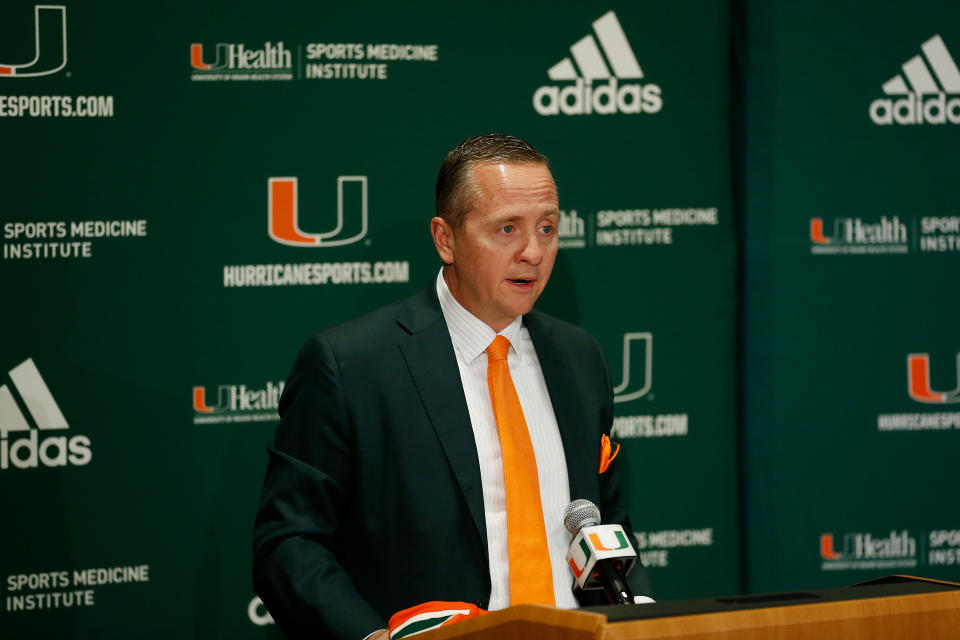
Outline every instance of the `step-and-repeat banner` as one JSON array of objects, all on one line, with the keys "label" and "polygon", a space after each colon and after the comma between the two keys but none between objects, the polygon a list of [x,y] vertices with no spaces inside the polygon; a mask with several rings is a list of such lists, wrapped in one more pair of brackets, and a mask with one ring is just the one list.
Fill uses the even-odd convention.
[{"label": "step-and-repeat banner", "polygon": [[[661,598],[736,592],[741,589],[735,414],[735,251],[730,194],[729,9],[725,2],[653,3],[489,3],[476,7],[447,3],[157,3],[134,7],[116,2],[45,4],[16,0],[5,5],[0,26],[0,210],[2,214],[0,393],[0,548],[0,624],[4,637],[152,637],[277,637],[279,633],[250,587],[251,531],[279,397],[297,349],[311,333],[412,293],[434,279],[439,265],[428,234],[436,172],[446,152],[466,136],[501,131],[527,138],[551,158],[561,197],[560,256],[541,308],[592,331],[607,354],[616,388],[615,438],[623,443],[636,542]],[[877,167],[910,166],[914,188],[904,192],[902,177],[884,182],[911,205],[882,212],[908,226],[947,210],[914,207],[928,179],[942,192],[951,176],[943,158],[912,157],[904,146],[875,155]],[[950,347],[944,340],[902,347],[929,353],[933,389],[940,389]],[[919,256],[943,261],[916,285],[950,298],[947,255]],[[889,54],[892,73],[917,40],[900,53],[887,41],[863,55]],[[822,269],[860,256],[811,256]],[[916,439],[954,434],[897,432],[878,437]],[[876,481],[891,481],[901,472],[878,463]],[[852,525],[838,520],[823,530],[841,537]],[[899,305],[901,298],[870,299],[881,310]],[[826,238],[840,212],[822,214]],[[870,134],[910,135],[897,124]],[[851,282],[850,301],[865,288]]]},{"label": "step-and-repeat banner", "polygon": [[905,7],[873,2],[749,2],[746,78],[745,323],[745,427],[746,586],[755,592],[847,584],[882,575],[900,573],[960,580],[960,505],[955,481],[960,447],[960,339],[956,320],[960,307],[960,195],[957,172],[960,161],[960,13],[955,3],[921,2]]}]

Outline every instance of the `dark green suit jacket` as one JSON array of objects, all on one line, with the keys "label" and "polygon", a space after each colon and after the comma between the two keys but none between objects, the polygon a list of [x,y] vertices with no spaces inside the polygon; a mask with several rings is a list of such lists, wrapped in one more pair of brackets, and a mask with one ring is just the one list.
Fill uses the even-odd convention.
[{"label": "dark green suit jacket", "polygon": [[[311,337],[300,351],[280,402],[281,421],[273,441],[254,533],[254,587],[281,628],[291,638],[337,638],[359,640],[384,624],[394,612],[431,600],[474,602],[485,609],[491,591],[481,480],[475,442],[453,348],[432,282],[415,296]],[[599,506],[606,522],[620,522],[630,531],[625,512],[619,508],[615,467],[598,476],[600,438],[612,425],[612,394],[608,371],[597,344],[585,331],[535,311],[523,316],[540,360],[564,445],[571,499],[587,498]],[[645,572],[639,566],[631,580],[638,594],[650,594]]]}]

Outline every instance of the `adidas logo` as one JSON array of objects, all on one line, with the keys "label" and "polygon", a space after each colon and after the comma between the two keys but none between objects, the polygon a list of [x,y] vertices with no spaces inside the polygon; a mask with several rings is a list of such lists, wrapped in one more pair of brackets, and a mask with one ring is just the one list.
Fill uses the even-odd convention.
[{"label": "adidas logo", "polygon": [[940,35],[935,35],[921,45],[923,55],[915,55],[902,65],[903,73],[892,77],[881,86],[886,96],[904,96],[900,98],[879,98],[870,103],[869,114],[874,123],[879,125],[902,124],[960,124],[960,96],[946,100],[946,94],[960,95],[960,71]]},{"label": "adidas logo", "polygon": [[[13,387],[36,425],[36,429],[31,428],[7,384],[0,385],[0,470],[6,470],[11,466],[22,469],[41,466],[56,467],[71,465],[80,466],[88,464],[92,457],[89,438],[83,435],[76,435],[71,437],[51,435],[40,441],[39,431],[67,430],[69,426],[32,359],[28,359],[9,371],[9,376]],[[15,440],[7,437],[12,433],[20,437]]]},{"label": "adidas logo", "polygon": [[596,39],[589,33],[570,47],[573,61],[567,56],[547,70],[548,77],[555,82],[574,82],[563,87],[551,85],[538,87],[533,96],[533,107],[542,116],[563,115],[658,113],[662,107],[661,89],[657,84],[618,83],[625,80],[630,81],[643,79],[644,75],[631,46],[614,12],[609,11],[592,23]]}]

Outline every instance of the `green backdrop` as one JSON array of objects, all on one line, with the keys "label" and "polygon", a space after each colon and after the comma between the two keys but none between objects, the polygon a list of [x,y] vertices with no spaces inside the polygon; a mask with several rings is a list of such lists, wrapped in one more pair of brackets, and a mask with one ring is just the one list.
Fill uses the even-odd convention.
[{"label": "green backdrop", "polygon": [[278,637],[250,585],[250,536],[277,399],[298,346],[311,333],[412,293],[434,277],[438,266],[428,235],[434,177],[445,152],[464,137],[497,130],[526,137],[551,158],[561,200],[561,255],[540,307],[591,331],[605,350],[617,388],[615,438],[624,443],[634,532],[660,599],[837,585],[897,571],[958,579],[960,523],[951,480],[958,435],[957,342],[952,333],[960,226],[956,180],[960,82],[952,53],[960,52],[960,14],[933,1],[903,9],[862,2],[749,2],[484,4],[169,3],[133,7],[111,1],[45,5],[12,0],[0,21],[0,208],[3,226],[0,373],[1,629],[12,637],[218,637]]},{"label": "green backdrop", "polygon": [[[960,503],[953,488],[960,433],[956,318],[960,305],[954,280],[960,271],[960,196],[955,175],[960,157],[960,94],[960,11],[956,6],[928,1],[906,6],[852,2],[750,2],[746,27],[744,235],[745,239],[744,324],[746,587],[765,591],[847,584],[893,572],[960,580]],[[927,114],[922,124],[912,112],[919,100]]]}]

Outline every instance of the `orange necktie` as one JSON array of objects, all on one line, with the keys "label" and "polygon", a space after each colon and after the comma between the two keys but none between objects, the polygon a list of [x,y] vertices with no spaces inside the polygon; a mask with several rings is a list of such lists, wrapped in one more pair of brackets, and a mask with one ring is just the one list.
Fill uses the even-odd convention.
[{"label": "orange necktie", "polygon": [[488,357],[488,384],[502,452],[506,499],[510,594],[510,605],[529,603],[555,605],[553,579],[540,496],[538,474],[534,451],[517,393],[510,375],[507,358],[510,343],[505,337],[498,335],[486,350]]}]

